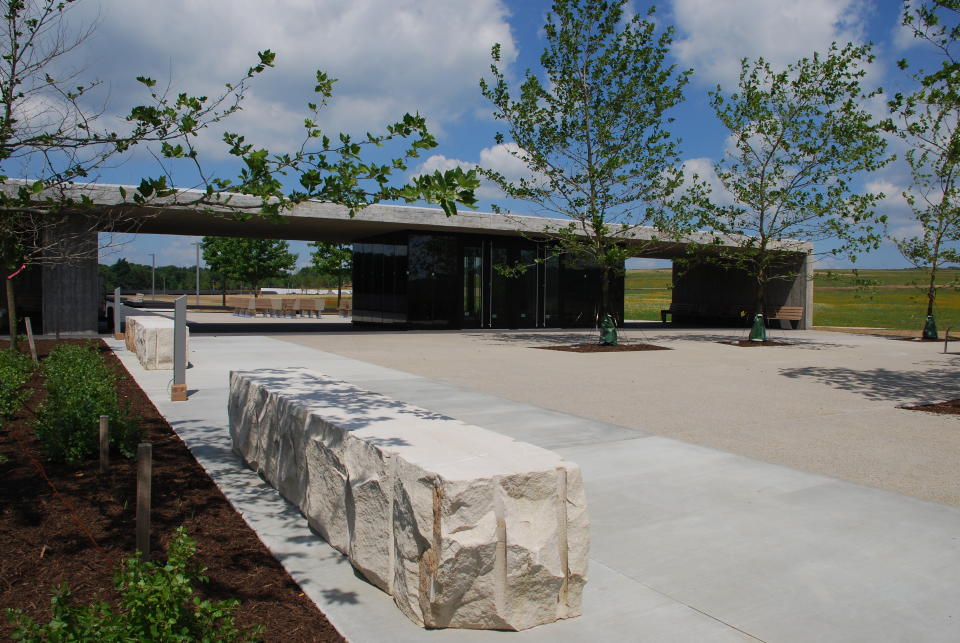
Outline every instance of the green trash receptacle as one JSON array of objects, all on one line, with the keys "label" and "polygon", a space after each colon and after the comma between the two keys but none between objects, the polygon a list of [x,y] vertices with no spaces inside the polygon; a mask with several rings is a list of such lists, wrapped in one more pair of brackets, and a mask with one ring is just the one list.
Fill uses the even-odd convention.
[{"label": "green trash receptacle", "polygon": [[618,345],[618,337],[615,320],[611,315],[607,314],[602,318],[600,326],[600,344],[609,346]]},{"label": "green trash receptacle", "polygon": [[923,331],[922,337],[925,339],[938,339],[938,332],[936,324],[933,316],[929,314],[926,318],[925,325]]},{"label": "green trash receptacle", "polygon": [[749,341],[758,342],[763,342],[767,340],[764,318],[762,314],[757,313],[754,318],[749,337]]}]

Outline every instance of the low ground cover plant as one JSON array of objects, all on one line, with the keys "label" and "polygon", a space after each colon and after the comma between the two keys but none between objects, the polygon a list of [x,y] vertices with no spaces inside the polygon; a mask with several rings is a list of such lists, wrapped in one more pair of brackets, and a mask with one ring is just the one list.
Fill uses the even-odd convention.
[{"label": "low ground cover plant", "polygon": [[18,610],[6,610],[6,617],[16,628],[12,634],[13,639],[31,642],[50,641],[191,641],[257,641],[263,628],[241,629],[235,625],[234,616],[240,602],[235,600],[217,601],[204,600],[195,593],[194,585],[206,581],[205,570],[191,561],[196,551],[196,544],[180,526],[170,541],[166,562],[145,562],[138,556],[127,558],[120,565],[113,583],[120,596],[118,609],[103,601],[95,601],[87,605],[73,605],[69,586],[59,586],[51,601],[53,616],[48,623],[38,623]]},{"label": "low ground cover plant", "polygon": [[22,406],[31,392],[27,386],[33,372],[34,365],[30,358],[25,354],[8,349],[0,351],[0,426],[2,426],[4,419],[9,418]]},{"label": "low ground cover plant", "polygon": [[99,442],[99,416],[108,415],[110,426],[110,441],[125,457],[133,458],[140,435],[139,426],[121,403],[115,386],[117,375],[106,364],[94,345],[61,344],[52,350],[41,366],[45,381],[46,399],[37,413],[36,434],[49,460],[76,466],[96,453]]}]

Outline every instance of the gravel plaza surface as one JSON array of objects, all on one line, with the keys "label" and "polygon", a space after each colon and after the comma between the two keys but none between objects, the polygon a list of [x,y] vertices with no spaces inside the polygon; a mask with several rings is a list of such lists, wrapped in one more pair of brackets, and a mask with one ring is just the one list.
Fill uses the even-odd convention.
[{"label": "gravel plaza surface", "polygon": [[809,331],[770,331],[770,337],[791,345],[745,349],[718,343],[741,338],[742,330],[669,329],[656,326],[620,332],[623,342],[652,343],[675,350],[628,353],[579,354],[528,349],[596,341],[596,334],[588,331],[483,331],[284,335],[280,339],[429,378],[455,386],[779,464],[960,507],[960,417],[907,411],[897,407],[960,398],[960,342],[951,343],[949,354],[943,354],[943,343],[904,342],[875,336]]},{"label": "gravel plaza surface", "polygon": [[[199,313],[193,317],[188,403],[169,403],[168,374],[142,371],[115,341],[121,358],[228,496],[310,596],[349,640],[484,640],[509,637],[519,640],[671,640],[858,641],[893,640],[956,641],[960,636],[960,484],[955,466],[960,458],[960,418],[903,410],[898,406],[960,397],[960,352],[942,353],[943,345],[819,331],[772,331],[786,346],[744,349],[717,342],[739,338],[740,330],[678,330],[652,325],[625,330],[623,340],[661,345],[674,350],[606,353],[575,353],[531,348],[594,341],[589,331],[354,332],[342,326],[308,334],[259,335],[256,324],[240,325],[229,335],[204,334]],[[405,620],[386,595],[354,576],[340,557],[304,527],[301,518],[230,454],[226,428],[227,373],[230,369],[306,366],[363,388],[551,449],[582,466],[592,527],[590,567],[583,616],[519,633],[420,630]]]}]

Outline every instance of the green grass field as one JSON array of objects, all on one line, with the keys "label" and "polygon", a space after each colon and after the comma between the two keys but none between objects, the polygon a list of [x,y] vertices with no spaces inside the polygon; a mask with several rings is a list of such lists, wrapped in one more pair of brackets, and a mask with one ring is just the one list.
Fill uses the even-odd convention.
[{"label": "green grass field", "polygon": [[[916,270],[817,270],[814,284],[814,324],[820,326],[866,327],[912,330],[922,329],[926,308],[926,300],[923,292],[910,284],[923,281],[923,272]],[[669,306],[671,299],[671,269],[656,270],[631,270],[627,272],[625,287],[625,315],[627,319],[660,320],[659,311]],[[943,331],[949,326],[960,332],[960,289],[941,289],[938,294],[935,312],[939,329]],[[948,283],[960,277],[960,270],[943,271],[937,282]]]}]

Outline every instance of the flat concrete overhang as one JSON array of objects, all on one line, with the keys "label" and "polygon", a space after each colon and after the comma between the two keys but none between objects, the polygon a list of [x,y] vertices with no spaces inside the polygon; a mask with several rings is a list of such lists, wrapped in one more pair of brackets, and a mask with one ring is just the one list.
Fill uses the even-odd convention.
[{"label": "flat concrete overhang", "polygon": [[[105,215],[101,229],[105,231],[198,236],[226,236],[348,243],[371,237],[403,231],[446,232],[489,235],[545,237],[552,231],[570,226],[571,220],[531,216],[509,215],[462,210],[455,216],[449,217],[439,208],[379,204],[367,207],[351,218],[347,208],[331,203],[312,201],[299,204],[284,213],[282,222],[255,215],[261,202],[257,198],[241,195],[230,196],[229,206],[207,207],[189,205],[203,193],[182,189],[174,196],[153,201],[147,206],[124,201],[120,196],[121,187],[130,195],[136,193],[137,187],[102,184],[75,184],[68,189],[72,196],[86,195]],[[637,226],[616,234],[641,257],[673,258],[683,255],[689,243],[711,244],[715,236],[705,233],[695,233],[678,240],[663,240],[655,228]],[[779,248],[793,252],[812,252],[812,244],[798,241],[778,241]],[[238,218],[230,208],[252,214],[245,218]],[[721,245],[739,246],[732,237],[721,241]],[[17,183],[9,180],[1,189],[14,190]]]}]

